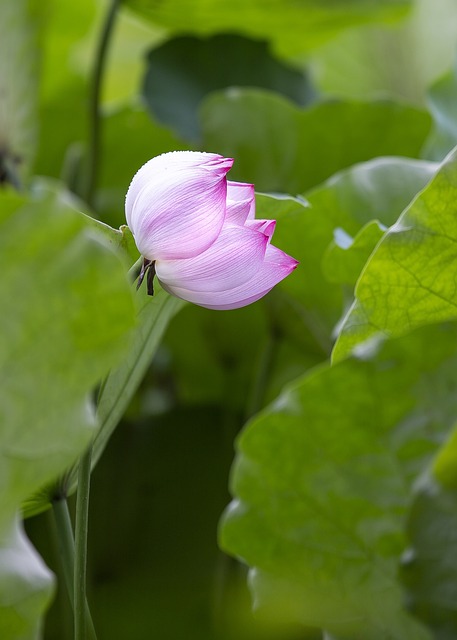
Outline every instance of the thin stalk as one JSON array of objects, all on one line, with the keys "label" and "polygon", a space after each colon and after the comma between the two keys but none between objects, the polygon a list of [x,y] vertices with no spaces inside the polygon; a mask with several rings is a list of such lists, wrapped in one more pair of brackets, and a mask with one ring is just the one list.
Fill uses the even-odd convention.
[{"label": "thin stalk", "polygon": [[[61,498],[53,502],[53,512],[57,533],[58,543],[65,583],[67,590],[70,603],[74,612],[74,576],[75,554],[75,544],[71,519],[66,498]],[[85,606],[85,612],[90,640],[97,640],[94,626],[89,608],[86,599]]]},{"label": "thin stalk", "polygon": [[75,640],[87,640],[86,609],[86,591],[87,557],[88,514],[89,500],[92,451],[92,446],[90,446],[80,460],[78,472],[78,483],[76,507],[75,536],[74,588],[74,618]]},{"label": "thin stalk", "polygon": [[64,497],[53,502],[53,511],[58,537],[59,550],[62,564],[64,578],[70,602],[74,608],[74,593],[73,582],[74,566],[75,548],[72,525],[67,503]]},{"label": "thin stalk", "polygon": [[141,270],[142,265],[145,259],[141,256],[132,266],[129,270],[128,274],[130,278],[134,281],[139,277]]},{"label": "thin stalk", "polygon": [[56,596],[56,606],[58,610],[59,618],[59,637],[63,640],[72,640],[73,632],[73,612],[67,592],[61,585],[66,584],[66,579],[64,573],[64,563],[62,559],[61,544],[60,536],[58,534],[53,508],[46,512],[47,527],[52,547],[53,561],[56,570],[57,580],[59,586]]},{"label": "thin stalk", "polygon": [[89,100],[89,143],[87,163],[87,180],[85,194],[85,198],[88,204],[92,206],[97,182],[100,152],[101,125],[101,116],[100,99],[107,54],[110,40],[112,33],[117,11],[120,5],[120,0],[111,0],[102,28],[95,56],[95,61],[93,70]]}]

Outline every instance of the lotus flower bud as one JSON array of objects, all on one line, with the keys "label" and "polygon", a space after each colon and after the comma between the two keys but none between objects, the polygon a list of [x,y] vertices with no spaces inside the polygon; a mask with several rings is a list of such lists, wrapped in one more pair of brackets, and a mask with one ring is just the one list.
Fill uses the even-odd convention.
[{"label": "lotus flower bud", "polygon": [[259,299],[296,268],[297,261],[270,244],[276,222],[271,220],[255,220],[254,185],[227,181],[226,176],[234,161],[215,154],[187,151],[169,153],[153,158],[141,168],[133,178],[126,197],[126,218],[138,248],[144,258],[139,284],[148,272],[148,293],[153,293],[152,282],[155,274],[165,290],[180,298],[211,309],[232,309],[244,306]]}]

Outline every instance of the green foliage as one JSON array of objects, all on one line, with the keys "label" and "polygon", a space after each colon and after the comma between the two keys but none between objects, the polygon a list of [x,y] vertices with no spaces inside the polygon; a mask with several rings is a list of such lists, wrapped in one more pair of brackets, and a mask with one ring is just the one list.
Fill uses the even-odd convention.
[{"label": "green foliage", "polygon": [[125,0],[125,4],[157,25],[163,26],[172,33],[186,33],[207,34],[219,31],[230,32],[238,32],[259,38],[268,37],[281,55],[297,55],[321,44],[343,29],[374,20],[380,21],[397,19],[405,15],[410,3],[406,0],[383,0],[377,3],[367,3],[362,0],[331,1],[323,5],[315,0],[304,0],[300,3],[270,0],[267,6],[260,0],[251,0],[248,4],[242,0],[234,0],[222,3],[217,0],[195,0],[191,3],[186,0],[175,0],[164,3],[157,3],[150,0]]},{"label": "green foliage", "polygon": [[35,173],[42,175],[67,178],[68,173],[77,172],[72,165],[77,162],[75,155],[79,156],[82,151],[70,146],[82,142],[87,135],[87,119],[84,115],[86,100],[87,82],[84,76],[84,67],[77,58],[78,47],[87,36],[90,24],[95,15],[93,0],[82,0],[77,4],[65,6],[56,0],[50,0],[47,7],[43,38],[42,59],[41,98],[39,108],[39,117],[40,125],[38,150],[34,168]]},{"label": "green foliage", "polygon": [[[100,391],[97,403],[97,415],[99,427],[95,435],[93,447],[92,466],[96,465],[108,441],[121,419],[140,384],[162,337],[169,321],[184,304],[183,301],[170,297],[161,290],[157,291],[153,298],[148,297],[144,288],[138,295],[137,326],[135,330],[134,338],[130,345],[128,354],[121,365],[110,372],[104,381]],[[75,488],[76,478],[74,469],[69,480],[69,485]]]},{"label": "green foliage", "polygon": [[15,638],[34,639],[39,637],[42,613],[48,605],[53,591],[53,577],[29,542],[23,532],[18,516],[10,522],[9,526],[5,528],[5,521],[2,517],[2,543],[0,547],[0,632],[3,639]]},{"label": "green foliage", "polygon": [[179,141],[170,130],[150,121],[144,108],[137,104],[131,105],[127,104],[110,111],[104,116],[102,122],[102,153],[99,186],[96,196],[96,207],[105,220],[114,226],[125,224],[124,203],[125,195],[133,176],[142,165],[155,155],[180,148],[184,149],[188,147]]},{"label": "green foliage", "polygon": [[[4,571],[0,583],[1,620],[6,626],[0,626],[3,638],[30,637],[49,596],[50,577],[17,527],[16,512],[25,500],[29,511],[43,509],[43,497],[37,491],[52,481],[72,463],[90,441],[96,426],[90,395],[92,388],[125,352],[134,318],[134,309],[123,262],[109,249],[102,236],[91,229],[83,217],[68,204],[66,193],[39,190],[35,197],[21,197],[8,192],[1,195],[0,220],[0,249],[2,278],[0,289],[0,299],[4,310],[0,354],[2,373],[1,400],[1,441],[2,473],[0,483],[1,518],[0,525]],[[7,562],[15,548],[19,554],[18,561]],[[17,584],[17,596],[11,599],[12,584]]]},{"label": "green foliage", "polygon": [[323,271],[326,277],[329,281],[347,285],[354,286],[366,262],[376,245],[384,234],[385,227],[375,220],[373,220],[365,225],[353,239],[341,229],[335,229],[335,239],[329,247],[324,257],[323,266]]},{"label": "green foliage", "polygon": [[5,181],[5,174],[14,180],[19,180],[18,175],[24,176],[29,167],[35,153],[37,133],[37,111],[39,60],[39,27],[44,13],[36,0],[19,0],[15,2],[1,2],[0,7],[0,184]]},{"label": "green foliage", "polygon": [[401,570],[401,574],[407,590],[407,596],[414,614],[433,625],[435,636],[436,640],[452,640],[457,632],[457,618],[455,605],[457,569],[455,560],[457,547],[456,531],[457,519],[457,505],[455,492],[439,485],[432,478],[422,482],[413,503],[408,521],[409,547],[404,555]]},{"label": "green foliage", "polygon": [[457,164],[455,152],[449,156],[427,188],[417,197],[391,228],[378,246],[365,267],[355,291],[356,299],[344,321],[334,352],[335,360],[344,357],[358,344],[379,335],[401,335],[423,324],[456,319],[455,281],[452,266],[456,259],[455,206],[457,194]]},{"label": "green foliage", "polygon": [[[285,390],[275,402],[250,423],[238,441],[238,454],[232,478],[232,490],[236,498],[227,512],[222,526],[221,541],[224,548],[244,559],[252,568],[252,584],[257,605],[273,617],[281,615],[327,629],[341,638],[428,638],[428,634],[402,610],[401,587],[397,575],[399,557],[405,546],[404,521],[412,500],[412,485],[455,420],[457,378],[455,342],[455,325],[425,328],[400,340],[387,342],[376,351],[369,351],[333,366],[320,367]],[[442,390],[437,404],[435,391]]]},{"label": "green foliage", "polygon": [[306,109],[300,109],[278,95],[258,90],[232,89],[225,92],[213,94],[203,102],[201,113],[204,144],[206,148],[214,148],[237,160],[232,171],[234,179],[253,182],[259,190],[278,191],[295,194],[315,186],[336,172],[355,163],[385,155],[418,157],[430,128],[430,116],[423,111],[397,103],[383,101],[366,103],[358,102],[323,102]]},{"label": "green foliage", "polygon": [[369,25],[344,32],[313,54],[312,65],[317,86],[326,94],[339,96],[346,99],[376,99],[383,96],[420,106],[424,104],[430,85],[448,70],[455,52],[455,43],[457,35],[457,7],[454,0],[415,0],[406,19],[390,28],[385,28],[379,25]]},{"label": "green foliage", "polygon": [[429,108],[434,120],[434,126],[427,141],[424,151],[424,156],[441,161],[451,150],[457,143],[456,107],[457,91],[457,62],[452,70],[446,74],[431,87],[428,97],[428,102]]},{"label": "green foliage", "polygon": [[174,128],[183,138],[198,141],[201,135],[197,114],[197,110],[204,97],[211,92],[233,86],[243,86],[260,87],[282,94],[301,105],[308,103],[314,98],[314,92],[305,74],[275,59],[270,53],[266,41],[258,41],[231,34],[223,34],[204,39],[188,36],[175,38],[149,52],[147,70],[144,81],[143,94],[148,107],[158,120]]}]

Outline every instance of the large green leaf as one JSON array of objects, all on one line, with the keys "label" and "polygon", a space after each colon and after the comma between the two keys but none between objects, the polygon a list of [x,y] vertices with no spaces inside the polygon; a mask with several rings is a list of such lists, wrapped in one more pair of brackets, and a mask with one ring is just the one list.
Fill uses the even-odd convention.
[{"label": "large green leaf", "polygon": [[349,168],[333,176],[327,181],[305,194],[311,206],[316,212],[315,216],[319,221],[323,218],[330,219],[334,225],[343,228],[346,233],[354,235],[367,223],[376,219],[386,226],[392,225],[411,200],[431,179],[439,167],[437,163],[427,162],[406,158],[385,157],[375,159]]},{"label": "large green leaf", "polygon": [[[457,553],[457,431],[455,427],[450,437],[440,449],[433,461],[428,472],[418,485],[408,524],[408,530],[410,547],[405,555],[402,571],[402,577],[408,590],[408,597],[414,612],[434,629],[436,640],[452,640],[457,632]],[[444,387],[435,387],[436,403],[443,403]]]},{"label": "large green leaf", "polygon": [[281,283],[275,290],[284,293],[283,307],[289,310],[283,314],[283,320],[293,312],[285,299],[293,300],[293,306],[301,317],[302,323],[327,353],[331,343],[331,332],[341,313],[343,301],[340,287],[327,279],[330,257],[326,258],[325,273],[321,265],[328,247],[333,240],[335,229],[342,228],[348,234],[355,236],[364,225],[374,219],[379,219],[384,225],[390,225],[395,221],[414,195],[431,179],[438,165],[419,161],[396,158],[381,158],[345,170],[306,194],[307,200],[257,194],[257,216],[278,219],[273,242],[279,247],[300,261],[298,269]]},{"label": "large green leaf", "polygon": [[355,291],[356,299],[344,321],[334,352],[335,360],[347,355],[355,345],[377,335],[401,335],[421,325],[455,319],[457,302],[454,269],[457,259],[457,225],[456,221],[457,183],[457,164],[456,153],[452,153],[446,160],[428,186],[417,196],[382,240],[366,265]]},{"label": "large green leaf", "polygon": [[365,264],[376,245],[382,237],[386,229],[379,221],[373,220],[365,225],[353,239],[340,228],[335,231],[335,239],[330,245],[323,259],[323,271],[327,279],[331,282],[336,282],[345,285],[354,286]]},{"label": "large green leaf", "polygon": [[[232,476],[232,491],[235,499],[222,520],[221,539],[223,548],[245,560],[251,567],[251,582],[257,607],[274,617],[282,617],[326,628],[339,638],[402,639],[428,638],[427,633],[403,610],[401,586],[397,578],[399,558],[406,544],[404,524],[413,496],[412,485],[452,426],[457,408],[457,370],[456,325],[423,328],[403,338],[386,342],[377,352],[366,350],[357,358],[348,359],[335,365],[318,368],[286,389],[276,401],[249,424],[237,442],[238,452]],[[442,391],[437,399],[436,388]]]},{"label": "large green leaf", "polygon": [[408,590],[408,601],[415,614],[433,628],[435,640],[453,640],[457,633],[457,496],[455,490],[444,487],[429,478],[421,482],[411,510],[408,525],[410,547],[404,555],[402,570],[402,577]]},{"label": "large green leaf", "polygon": [[38,83],[40,54],[38,29],[43,15],[42,9],[35,0],[4,0],[0,4],[0,184],[4,181],[13,182],[20,179],[11,176],[24,174],[32,159],[35,151],[38,125],[37,118]]},{"label": "large green leaf", "polygon": [[391,155],[418,157],[430,127],[430,116],[424,112],[411,107],[391,102],[329,102],[317,104],[305,110],[298,108],[280,96],[259,90],[234,89],[213,94],[204,101],[201,110],[204,147],[237,159],[230,174],[236,179],[255,183],[257,190],[278,191],[295,194],[315,186],[341,169],[378,156]]},{"label": "large green leaf", "polygon": [[199,141],[201,135],[197,110],[203,98],[210,92],[233,86],[243,86],[260,87],[283,94],[298,104],[308,104],[315,96],[306,74],[274,58],[270,52],[266,41],[252,40],[236,34],[218,34],[209,38],[200,38],[188,36],[175,38],[149,51],[147,69],[144,81],[143,93],[146,104],[157,119],[177,131],[186,139]]},{"label": "large green leaf", "polygon": [[[128,334],[134,323],[134,307],[124,264],[88,224],[83,216],[72,208],[65,193],[40,192],[30,200],[7,192],[0,196],[0,266],[2,273],[0,296],[3,313],[1,323],[0,364],[2,379],[0,394],[0,453],[2,472],[0,480],[0,538],[5,562],[14,548],[23,547],[24,562],[0,565],[0,601],[4,603],[0,618],[16,620],[1,637],[6,639],[35,637],[33,630],[38,626],[38,616],[49,596],[49,578],[42,569],[35,581],[34,556],[20,536],[10,534],[19,506],[35,492],[61,474],[79,455],[92,437],[96,423],[90,397],[92,388],[120,358],[128,344]],[[21,577],[29,563],[31,568],[30,581]],[[8,595],[14,587],[17,591],[15,598]],[[47,589],[43,596],[43,580]]]},{"label": "large green leaf", "polygon": [[375,3],[368,3],[363,0],[330,1],[324,5],[318,0],[303,0],[299,3],[281,0],[269,0],[268,4],[260,0],[233,0],[229,3],[215,0],[170,0],[165,3],[158,3],[151,0],[125,0],[126,5],[150,20],[156,25],[161,25],[173,33],[187,33],[207,34],[222,31],[237,32],[251,36],[271,39],[281,54],[297,54],[309,50],[327,40],[343,29],[370,21],[389,20],[403,17],[410,3],[406,0],[385,0]]},{"label": "large green leaf", "polygon": [[[257,196],[256,208],[258,218],[272,218],[278,220],[273,241],[275,245],[301,262],[298,269],[282,282],[275,290],[275,294],[280,291],[285,297],[284,308],[288,308],[288,313],[283,314],[283,320],[291,313],[294,306],[301,317],[303,327],[323,349],[326,354],[330,347],[330,332],[341,310],[341,296],[339,288],[327,282],[323,276],[320,265],[321,258],[332,236],[332,222],[324,216],[317,218],[315,211],[302,199],[261,194]],[[292,301],[292,308],[287,303],[288,299]]]},{"label": "large green leaf", "polygon": [[[259,408],[265,399],[274,397],[285,384],[327,357],[331,349],[333,328],[341,314],[343,302],[338,278],[343,274],[337,256],[326,255],[328,245],[332,242],[334,230],[340,226],[355,236],[364,223],[379,217],[386,224],[392,224],[414,195],[427,183],[438,165],[419,161],[396,158],[381,158],[343,171],[308,194],[310,207],[303,199],[257,194],[257,217],[276,218],[277,224],[273,243],[300,261],[300,267],[274,289],[264,300],[250,308],[224,314],[216,314],[190,306],[174,320],[166,336],[165,345],[171,352],[171,373],[180,403],[222,403],[224,407],[250,415],[253,406]],[[256,382],[264,356],[269,358],[269,376],[263,396],[254,400]],[[352,277],[356,280],[364,259],[374,248],[372,243],[361,257],[358,253],[355,266],[349,257]]]}]

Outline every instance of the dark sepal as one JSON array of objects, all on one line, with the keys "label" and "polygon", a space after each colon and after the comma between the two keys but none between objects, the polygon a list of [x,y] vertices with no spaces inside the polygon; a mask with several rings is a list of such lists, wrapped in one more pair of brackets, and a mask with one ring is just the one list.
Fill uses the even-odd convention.
[{"label": "dark sepal", "polygon": [[136,289],[138,290],[147,274],[147,294],[153,296],[154,294],[154,289],[153,282],[155,275],[155,261],[149,260],[144,258],[140,273],[138,277],[138,280]]}]

